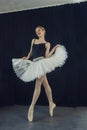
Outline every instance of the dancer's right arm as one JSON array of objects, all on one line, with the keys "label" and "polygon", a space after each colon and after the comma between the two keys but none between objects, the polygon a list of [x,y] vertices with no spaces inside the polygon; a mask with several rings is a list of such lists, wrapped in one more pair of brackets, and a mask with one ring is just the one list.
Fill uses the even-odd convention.
[{"label": "dancer's right arm", "polygon": [[29,59],[32,54],[32,47],[35,39],[32,39],[31,46],[30,50],[27,56],[25,57],[24,55],[23,60],[27,59],[25,60]]}]

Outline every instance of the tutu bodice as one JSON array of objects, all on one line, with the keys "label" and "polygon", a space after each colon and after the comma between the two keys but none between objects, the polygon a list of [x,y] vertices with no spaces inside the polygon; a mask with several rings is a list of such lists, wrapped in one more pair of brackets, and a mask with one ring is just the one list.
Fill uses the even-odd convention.
[{"label": "tutu bodice", "polygon": [[32,53],[32,59],[34,59],[42,56],[45,57],[45,52],[46,48],[45,47],[45,43],[41,43],[39,44],[33,44]]}]

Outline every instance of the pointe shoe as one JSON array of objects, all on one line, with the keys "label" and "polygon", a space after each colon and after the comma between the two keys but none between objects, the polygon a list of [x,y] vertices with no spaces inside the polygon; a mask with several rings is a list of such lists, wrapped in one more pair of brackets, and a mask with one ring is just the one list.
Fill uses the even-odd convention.
[{"label": "pointe shoe", "polygon": [[53,112],[55,107],[56,107],[56,104],[52,102],[53,103],[50,103],[49,107],[49,111],[51,118],[53,116]]},{"label": "pointe shoe", "polygon": [[30,107],[28,113],[28,118],[29,122],[32,122],[33,120],[33,111],[34,113],[33,107]]}]

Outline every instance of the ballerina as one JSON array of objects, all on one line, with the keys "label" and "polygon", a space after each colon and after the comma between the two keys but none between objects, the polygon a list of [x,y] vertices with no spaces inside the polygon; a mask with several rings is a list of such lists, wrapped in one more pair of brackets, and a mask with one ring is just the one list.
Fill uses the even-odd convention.
[{"label": "ballerina", "polygon": [[25,82],[29,82],[35,80],[36,78],[35,88],[31,104],[28,111],[28,118],[29,122],[32,122],[33,120],[34,108],[37,101],[39,97],[41,90],[41,86],[42,84],[44,88],[48,99],[49,105],[49,113],[52,118],[54,110],[54,109],[56,106],[56,105],[53,100],[52,94],[52,90],[50,84],[48,82],[46,74],[54,70],[55,70],[56,67],[61,67],[65,62],[65,61],[67,58],[68,57],[67,52],[64,46],[59,44],[55,45],[50,51],[51,44],[45,40],[46,31],[44,27],[42,26],[38,26],[35,28],[35,32],[38,37],[38,39],[32,39],[30,51],[29,51],[28,55],[21,58],[13,58],[12,61],[13,68],[15,73],[16,73],[17,77],[21,79],[21,80]]}]

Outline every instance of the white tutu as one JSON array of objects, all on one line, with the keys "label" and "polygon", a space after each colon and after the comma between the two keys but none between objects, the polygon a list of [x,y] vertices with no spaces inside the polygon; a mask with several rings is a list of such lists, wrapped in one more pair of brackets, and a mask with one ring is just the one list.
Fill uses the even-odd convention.
[{"label": "white tutu", "polygon": [[28,60],[24,60],[21,58],[13,58],[12,60],[12,64],[14,71],[19,79],[20,79],[25,82],[33,81],[34,79],[39,78],[43,75],[52,71],[55,70],[56,67],[62,67],[60,66],[64,65],[65,62],[68,56],[68,54],[65,47],[64,46],[59,44],[59,47],[56,48],[55,53],[51,56],[47,58],[43,57],[39,57],[32,60],[34,61]]}]

